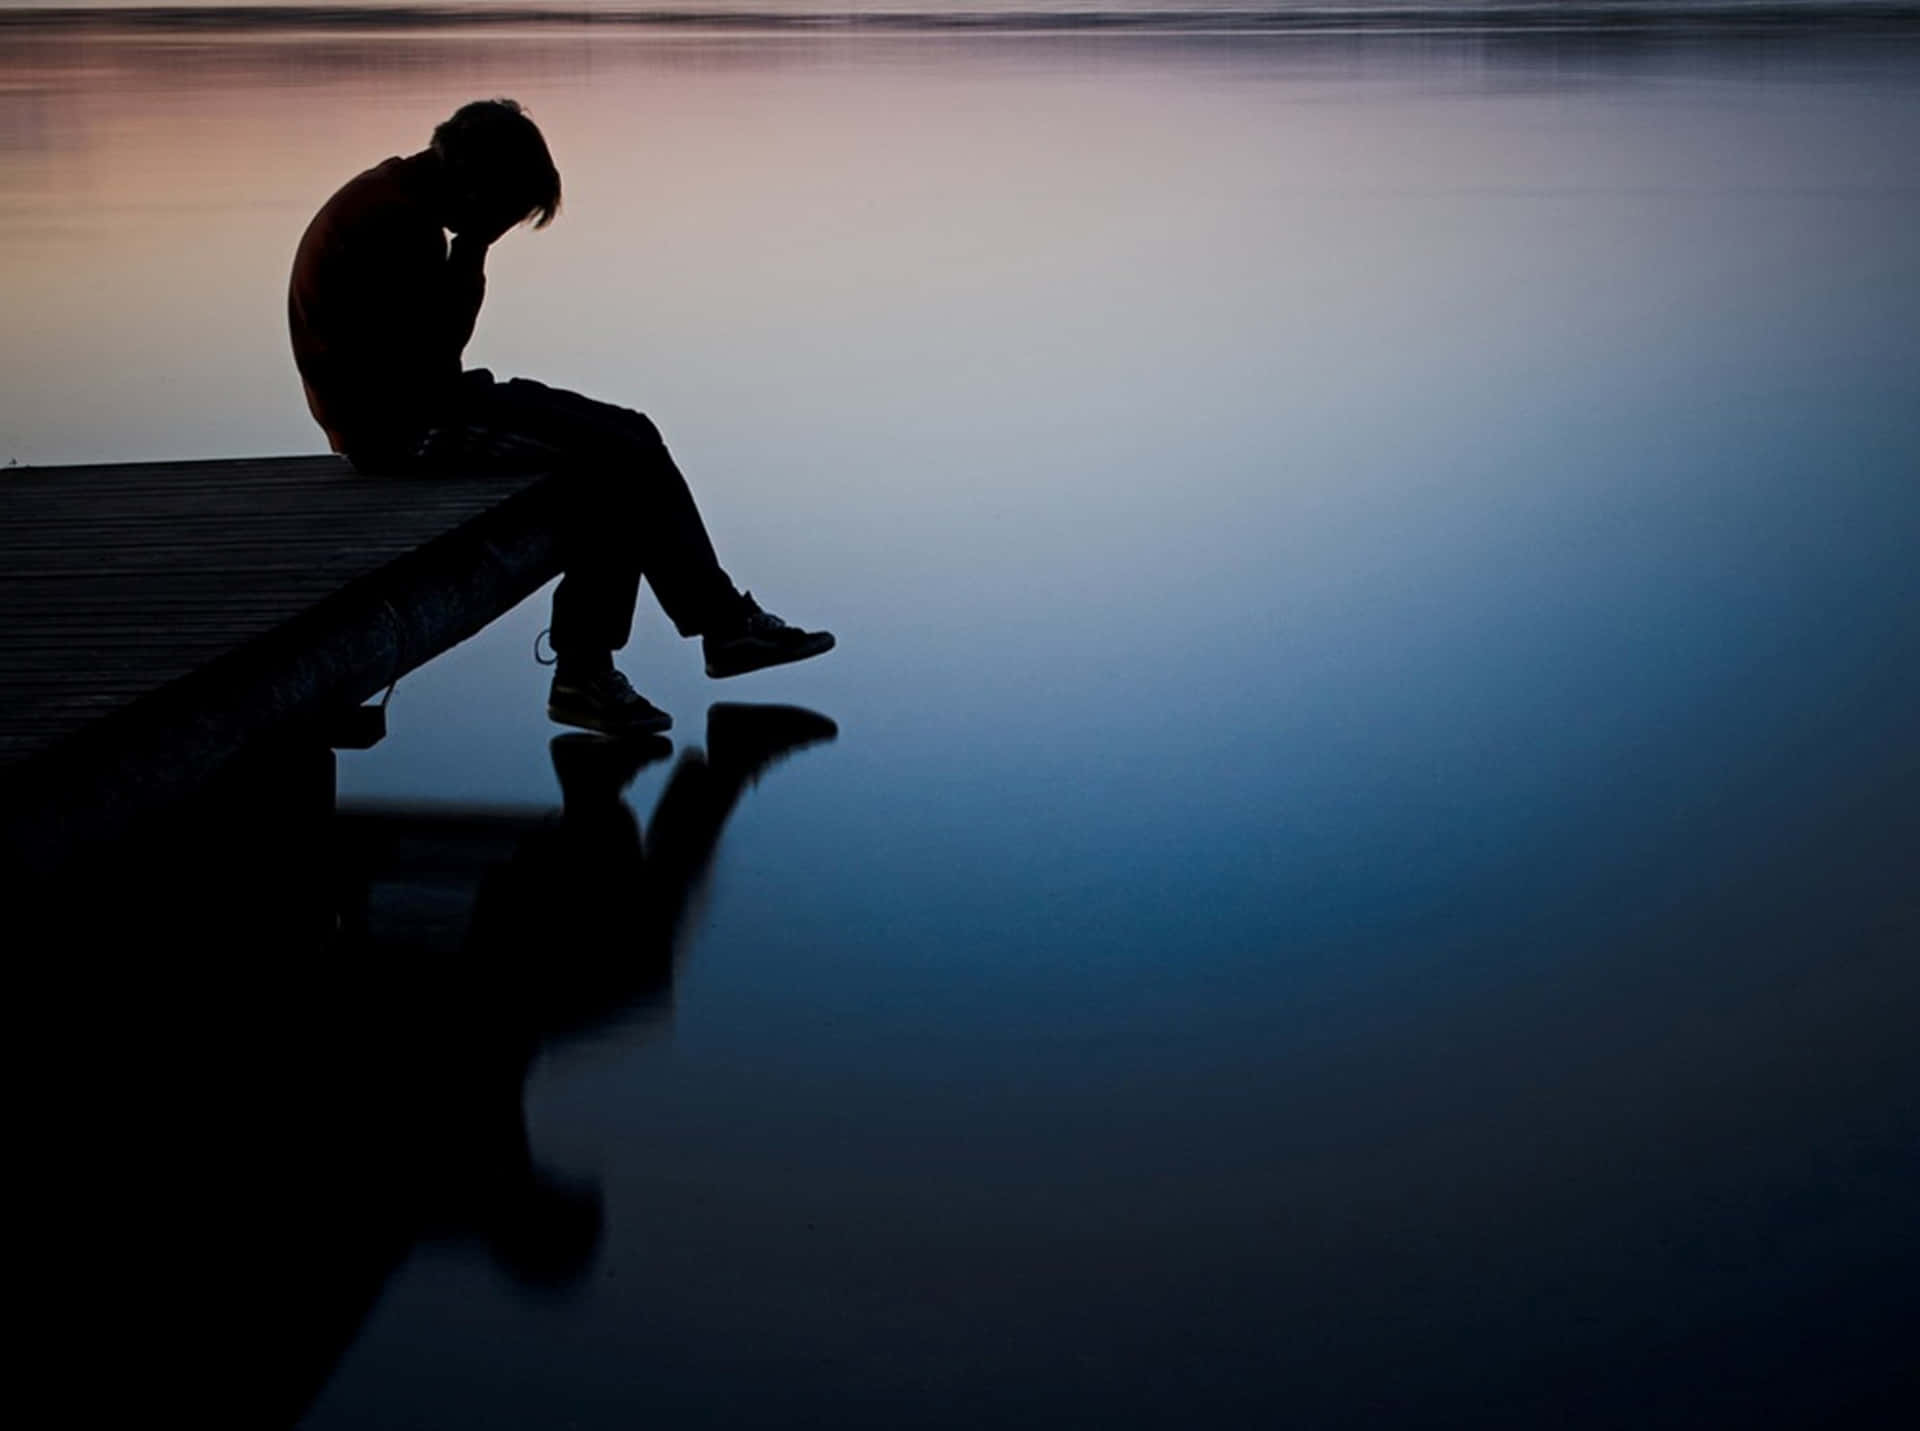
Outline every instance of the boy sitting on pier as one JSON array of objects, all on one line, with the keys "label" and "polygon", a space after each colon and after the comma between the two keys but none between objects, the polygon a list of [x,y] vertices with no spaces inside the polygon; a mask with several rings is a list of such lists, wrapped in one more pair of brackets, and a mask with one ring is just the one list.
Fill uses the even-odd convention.
[{"label": "boy sitting on pier", "polygon": [[351,180],[320,208],[298,246],[290,284],[289,315],[294,352],[312,414],[359,472],[446,475],[554,471],[564,474],[567,496],[562,541],[566,572],[555,593],[550,636],[557,665],[547,707],[553,720],[614,735],[665,731],[672,718],[634,691],[611,658],[627,641],[642,576],[682,636],[702,636],[707,675],[719,679],[831,650],[832,634],[798,630],[763,610],[722,570],[691,493],[651,420],[636,412],[521,378],[498,383],[487,369],[462,370],[461,359],[484,296],[484,254],[506,231],[528,220],[543,228],[559,210],[560,179],[541,133],[513,100],[468,103],[435,129],[429,149],[384,162]]}]

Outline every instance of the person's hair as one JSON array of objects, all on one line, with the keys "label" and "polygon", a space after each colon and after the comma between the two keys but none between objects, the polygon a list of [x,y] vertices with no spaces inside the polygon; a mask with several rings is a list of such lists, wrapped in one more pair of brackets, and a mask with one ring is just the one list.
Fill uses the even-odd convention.
[{"label": "person's hair", "polygon": [[535,228],[545,227],[560,209],[561,180],[540,131],[518,103],[510,99],[498,98],[466,104],[433,130],[432,148],[458,182],[503,193],[515,203],[525,202],[524,217],[535,218]]}]

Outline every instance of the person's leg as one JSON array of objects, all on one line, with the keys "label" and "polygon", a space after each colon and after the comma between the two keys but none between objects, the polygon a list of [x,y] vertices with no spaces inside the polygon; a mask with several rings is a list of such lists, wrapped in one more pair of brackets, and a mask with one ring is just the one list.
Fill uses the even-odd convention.
[{"label": "person's leg", "polygon": [[651,421],[639,413],[523,378],[482,389],[468,417],[472,425],[531,438],[559,453],[568,488],[565,551],[566,573],[554,596],[553,647],[563,661],[575,656],[603,660],[627,644],[640,578],[650,583],[665,613],[683,636],[701,635],[739,620],[743,599],[721,567],[691,491]]},{"label": "person's leg", "polygon": [[423,465],[443,470],[554,470],[562,474],[566,495],[562,539],[565,574],[555,594],[552,641],[559,668],[548,713],[561,722],[621,733],[666,730],[671,719],[642,700],[612,667],[612,656],[629,638],[639,581],[644,576],[681,635],[704,637],[706,673],[719,678],[820,654],[835,644],[830,633],[801,631],[770,615],[737,589],[720,565],[691,492],[651,421],[637,412],[523,378],[496,384],[484,369],[466,373],[461,411],[448,428],[443,452]]}]

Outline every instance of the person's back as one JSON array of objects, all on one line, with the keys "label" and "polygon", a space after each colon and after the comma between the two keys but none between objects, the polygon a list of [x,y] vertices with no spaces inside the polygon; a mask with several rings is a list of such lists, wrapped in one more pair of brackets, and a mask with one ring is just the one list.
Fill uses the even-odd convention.
[{"label": "person's back", "polygon": [[433,196],[433,175],[425,155],[391,159],[353,178],[325,204],[307,228],[296,253],[287,301],[292,344],[309,406],[335,451],[374,460],[417,445],[434,415],[450,402],[460,380],[462,352],[484,294],[484,280],[478,262],[462,267],[453,263]]}]

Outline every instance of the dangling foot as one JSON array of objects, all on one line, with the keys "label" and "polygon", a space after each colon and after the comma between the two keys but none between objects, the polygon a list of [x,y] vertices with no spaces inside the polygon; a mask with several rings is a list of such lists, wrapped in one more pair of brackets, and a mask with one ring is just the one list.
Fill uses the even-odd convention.
[{"label": "dangling foot", "polygon": [[586,676],[556,675],[551,683],[548,705],[550,720],[612,736],[658,734],[671,728],[672,716],[656,707],[633,689],[624,674],[610,667]]},{"label": "dangling foot", "polygon": [[716,679],[735,676],[763,668],[803,660],[832,650],[836,642],[832,633],[801,631],[768,612],[764,612],[748,593],[744,594],[741,618],[724,630],[705,634],[703,641],[706,675]]},{"label": "dangling foot", "polygon": [[710,768],[725,780],[747,784],[780,758],[806,747],[832,741],[838,735],[838,726],[826,716],[792,705],[719,703],[709,707],[707,722],[707,755]]}]

